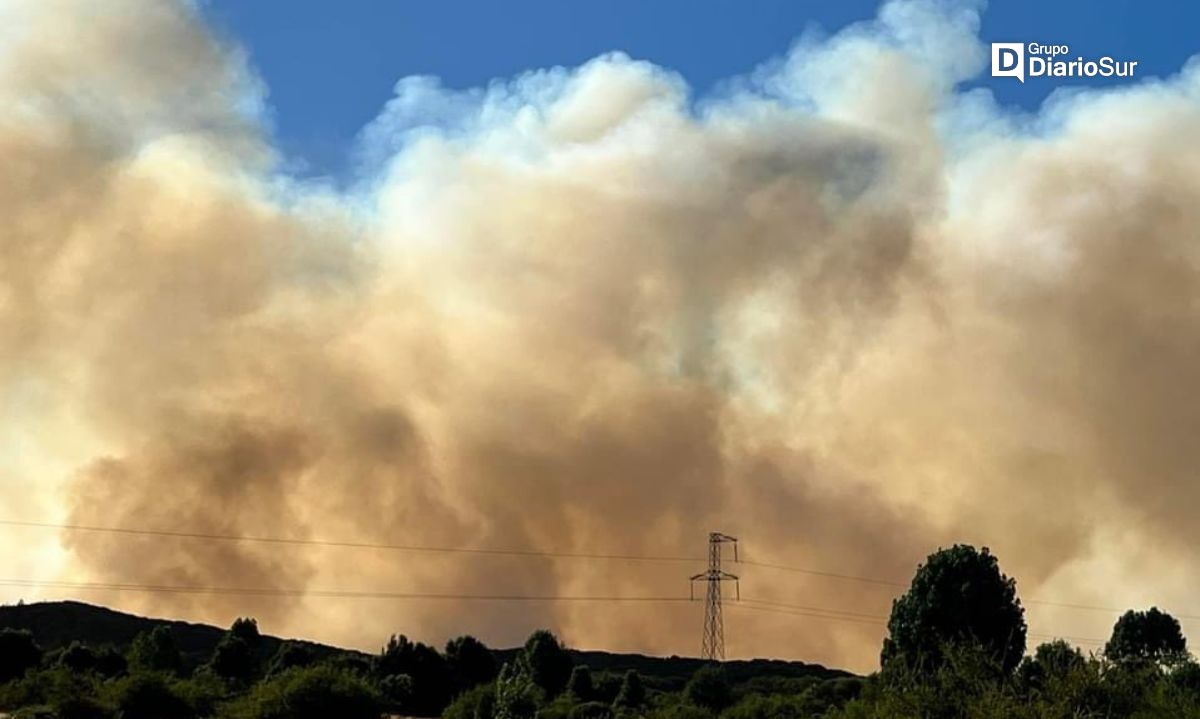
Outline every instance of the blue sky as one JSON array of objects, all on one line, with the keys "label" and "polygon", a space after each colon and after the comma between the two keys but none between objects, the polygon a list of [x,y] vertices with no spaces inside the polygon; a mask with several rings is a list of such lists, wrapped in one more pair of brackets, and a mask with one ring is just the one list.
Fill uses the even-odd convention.
[{"label": "blue sky", "polygon": [[[450,88],[467,88],[534,68],[578,64],[601,53],[617,49],[681,73],[700,94],[723,78],[747,72],[763,61],[783,54],[799,34],[811,26],[831,33],[851,23],[872,18],[879,3],[872,0],[511,0],[339,0],[204,0],[205,10],[213,24],[248,50],[254,67],[268,85],[278,143],[289,157],[306,165],[310,174],[339,174],[345,170],[354,136],[379,111],[399,77],[417,74],[436,75]],[[1200,19],[1200,3],[1177,0],[993,0],[983,14],[982,40],[1067,43],[1074,53],[1139,60],[1139,76],[1172,74],[1200,47],[1195,31]],[[1059,82],[1026,82],[987,78],[979,83],[992,87],[999,102],[1034,109]]]}]

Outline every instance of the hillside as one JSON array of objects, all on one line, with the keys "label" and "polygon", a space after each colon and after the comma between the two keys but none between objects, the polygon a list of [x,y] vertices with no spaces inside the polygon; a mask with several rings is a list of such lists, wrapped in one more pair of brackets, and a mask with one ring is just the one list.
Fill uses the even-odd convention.
[{"label": "hillside", "polygon": [[[144,617],[81,602],[63,601],[0,606],[0,627],[29,630],[45,650],[63,648],[75,640],[96,646],[109,644],[124,648],[140,633],[162,625],[168,626],[188,666],[195,666],[207,660],[226,629],[209,625]],[[598,672],[622,673],[632,668],[648,679],[649,684],[669,690],[679,689],[704,662],[698,658],[680,657],[659,657],[634,654],[571,650],[575,663],[585,665]],[[832,679],[854,676],[848,672],[802,662],[756,659],[725,662],[725,666],[731,682],[738,683],[757,677],[775,677],[781,679]],[[361,652],[304,641],[318,656],[339,653],[361,655]],[[265,635],[261,653],[271,656],[286,639]],[[503,662],[515,654],[516,649],[495,650],[498,659]]]},{"label": "hillside", "polygon": [[[0,627],[29,630],[44,650],[53,650],[67,646],[74,640],[94,646],[112,645],[123,649],[139,634],[161,625],[169,628],[187,667],[193,667],[207,660],[225,632],[224,628],[180,621],[144,617],[81,602],[63,601],[0,606]],[[304,641],[318,657],[335,653],[361,654],[355,651]],[[273,656],[284,639],[264,634],[260,653],[266,656]]]}]

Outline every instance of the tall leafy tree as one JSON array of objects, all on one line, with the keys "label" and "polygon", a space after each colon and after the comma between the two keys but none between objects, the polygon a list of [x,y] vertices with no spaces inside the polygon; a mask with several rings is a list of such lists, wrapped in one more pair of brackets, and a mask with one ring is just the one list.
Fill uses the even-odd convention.
[{"label": "tall leafy tree", "polygon": [[402,634],[390,638],[376,662],[376,671],[382,678],[398,675],[406,675],[411,678],[412,692],[410,705],[403,710],[418,716],[438,716],[449,703],[452,692],[450,671],[443,657],[433,648],[420,642],[414,643]]},{"label": "tall leafy tree", "polygon": [[1187,644],[1177,619],[1153,606],[1147,611],[1128,611],[1118,619],[1104,651],[1107,658],[1123,665],[1152,665],[1169,666],[1181,663],[1188,658]]},{"label": "tall leafy tree", "polygon": [[460,690],[467,689],[489,682],[496,677],[498,669],[494,656],[490,649],[475,637],[469,636],[461,636],[448,642],[445,649],[445,659]]},{"label": "tall leafy tree", "polygon": [[228,634],[221,639],[216,647],[210,661],[210,666],[214,673],[222,678],[244,684],[248,684],[253,681],[257,673],[257,662],[254,652],[249,643],[239,637]]},{"label": "tall leafy tree", "polygon": [[573,659],[554,634],[547,630],[537,630],[530,636],[524,646],[523,657],[533,683],[542,690],[547,699],[551,699],[559,695],[566,687],[573,668]]},{"label": "tall leafy tree", "polygon": [[537,695],[541,690],[533,681],[527,661],[523,655],[517,661],[509,662],[503,665],[497,677],[494,707],[494,719],[532,719],[536,715],[538,706]]},{"label": "tall leafy tree", "polygon": [[967,544],[936,551],[918,569],[907,592],[894,601],[881,658],[885,670],[901,668],[918,676],[929,676],[942,666],[946,649],[954,645],[979,647],[992,659],[1003,673],[1009,673],[1019,664],[1024,653],[1027,631],[1023,609],[1017,597],[1015,581],[1000,571],[997,559],[986,547],[980,551]]},{"label": "tall leafy tree", "polygon": [[239,617],[234,621],[229,630],[229,634],[246,642],[252,647],[256,647],[261,640],[261,636],[256,619],[249,617]]}]

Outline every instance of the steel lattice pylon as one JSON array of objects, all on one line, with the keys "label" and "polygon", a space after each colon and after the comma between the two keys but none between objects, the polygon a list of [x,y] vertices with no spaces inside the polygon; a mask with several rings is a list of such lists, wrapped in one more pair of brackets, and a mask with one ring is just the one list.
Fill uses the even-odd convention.
[{"label": "steel lattice pylon", "polygon": [[706,599],[702,645],[702,657],[707,660],[724,660],[725,656],[721,585],[723,581],[734,581],[740,599],[740,584],[737,576],[723,571],[721,567],[722,555],[722,544],[729,543],[733,544],[734,561],[737,561],[737,538],[717,532],[710,532],[708,543],[708,568],[706,572],[690,577],[693,589],[696,580],[704,580],[706,584]]}]

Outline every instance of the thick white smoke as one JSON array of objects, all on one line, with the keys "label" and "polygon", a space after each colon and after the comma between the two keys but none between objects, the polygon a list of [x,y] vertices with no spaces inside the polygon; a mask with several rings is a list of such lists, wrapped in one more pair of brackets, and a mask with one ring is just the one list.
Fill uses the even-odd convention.
[{"label": "thick white smoke", "polygon": [[[983,68],[978,4],[904,1],[884,5],[877,19],[826,38],[803,37],[790,54],[699,99],[671,72],[617,53],[460,92],[442,88],[435,78],[407,78],[360,138],[364,179],[347,193],[312,187],[283,175],[263,127],[261,89],[238,51],[217,40],[189,4],[157,0],[0,2],[0,66],[3,250],[0,260],[0,466],[9,517],[205,532],[587,552],[700,554],[710,528],[741,536],[748,558],[903,580],[926,552],[955,540],[991,545],[1027,596],[1120,606],[1152,602],[1186,610],[1197,453],[1190,435],[1200,404],[1200,311],[1196,306],[1200,179],[1200,71],[1111,91],[1062,92],[1035,115],[1007,114],[984,92],[955,89]],[[8,529],[1,535],[13,577],[192,585],[472,593],[684,595],[690,567],[266,546]],[[120,607],[219,622],[255,612],[267,630],[372,648],[394,630],[432,641],[468,631],[501,645],[548,625],[579,646],[688,654],[697,648],[699,606],[404,602],[88,593]],[[881,627],[730,610],[730,653],[787,656],[868,670],[876,661]],[[888,589],[742,567],[745,595],[885,615]],[[1104,637],[1112,616],[1032,605],[1032,632]],[[62,590],[9,590],[10,597],[60,596]]]}]

